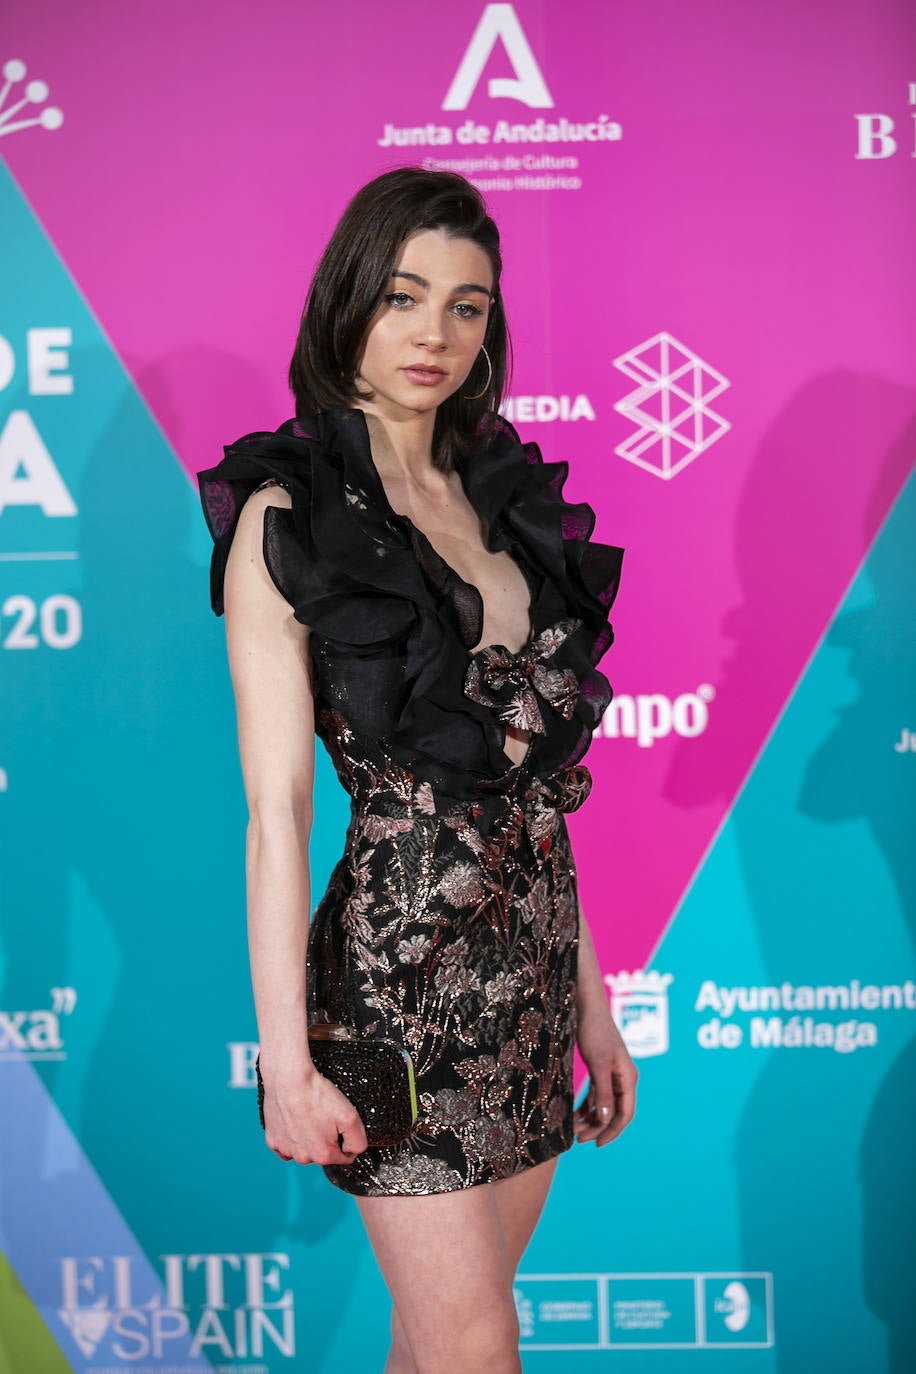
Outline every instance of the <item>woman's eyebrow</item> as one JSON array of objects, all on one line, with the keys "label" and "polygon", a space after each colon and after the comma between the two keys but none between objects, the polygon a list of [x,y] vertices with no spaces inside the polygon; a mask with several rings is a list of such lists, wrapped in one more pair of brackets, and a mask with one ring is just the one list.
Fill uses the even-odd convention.
[{"label": "woman's eyebrow", "polygon": [[[491,292],[488,288],[476,283],[461,283],[454,287],[451,294],[465,294],[469,292],[476,292],[490,297]],[[425,289],[430,289],[430,283],[420,275],[402,270],[395,270],[390,276],[403,278],[413,282]]]}]

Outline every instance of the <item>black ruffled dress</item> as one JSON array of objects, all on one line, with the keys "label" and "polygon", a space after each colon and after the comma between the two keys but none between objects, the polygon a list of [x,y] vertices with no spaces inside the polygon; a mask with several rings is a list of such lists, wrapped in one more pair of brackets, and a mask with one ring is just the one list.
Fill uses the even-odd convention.
[{"label": "black ruffled dress", "polygon": [[[273,481],[289,490],[293,506],[265,510],[263,551],[269,572],[299,621],[310,627],[317,730],[353,803],[345,850],[312,917],[306,978],[310,1021],[344,1022],[404,1044],[414,1060],[421,1113],[410,1139],[393,1149],[370,1149],[349,1166],[325,1168],[333,1184],[359,1195],[438,1193],[504,1178],[553,1157],[573,1144],[572,1098],[578,910],[575,869],[564,816],[586,800],[592,779],[580,763],[612,692],[595,665],[613,639],[607,614],[616,594],[622,551],[590,540],[595,518],[590,506],[563,501],[567,465],[547,462],[503,420],[494,441],[460,473],[469,500],[480,516],[487,548],[511,551],[530,586],[530,637],[519,653],[495,645],[470,654],[482,635],[481,595],[452,570],[408,518],[393,513],[372,460],[365,417],[359,410],[330,410],[239,439],[216,468],[198,474],[204,509],[214,543],[211,589],[213,609],[221,614],[226,559],[242,506],[253,490]],[[504,750],[507,723],[532,732],[525,759],[514,766]]]}]

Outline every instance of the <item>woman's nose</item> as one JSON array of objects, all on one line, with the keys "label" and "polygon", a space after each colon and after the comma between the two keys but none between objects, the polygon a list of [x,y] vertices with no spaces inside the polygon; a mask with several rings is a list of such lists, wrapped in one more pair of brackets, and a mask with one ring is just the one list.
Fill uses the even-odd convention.
[{"label": "woman's nose", "polygon": [[429,311],[422,320],[418,321],[418,329],[415,337],[417,342],[432,348],[441,348],[447,345],[447,324],[445,318],[437,312]]}]

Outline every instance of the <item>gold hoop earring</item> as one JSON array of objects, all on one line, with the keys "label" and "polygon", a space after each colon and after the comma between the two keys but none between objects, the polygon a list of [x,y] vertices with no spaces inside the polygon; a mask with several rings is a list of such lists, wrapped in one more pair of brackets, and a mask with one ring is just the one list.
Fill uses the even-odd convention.
[{"label": "gold hoop earring", "polygon": [[481,349],[485,357],[488,369],[488,376],[483,389],[478,393],[472,396],[463,395],[463,399],[473,400],[479,399],[486,393],[490,386],[493,378],[493,370],[491,361],[488,352],[482,344]]}]

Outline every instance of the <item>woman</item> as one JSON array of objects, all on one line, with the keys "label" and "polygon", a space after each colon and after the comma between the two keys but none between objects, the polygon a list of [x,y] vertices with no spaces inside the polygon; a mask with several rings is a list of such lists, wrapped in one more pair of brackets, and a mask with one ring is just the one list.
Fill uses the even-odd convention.
[{"label": "woman", "polygon": [[[249,822],[247,855],[250,956],[258,1023],[267,1144],[284,1160],[321,1163],[333,1184],[354,1194],[394,1303],[389,1374],[520,1370],[512,1278],[546,1199],[558,1154],[578,1140],[609,1143],[634,1115],[636,1071],[613,1023],[587,926],[581,915],[564,816],[585,799],[591,779],[579,763],[611,692],[594,665],[613,639],[606,615],[616,590],[621,551],[589,541],[594,514],[561,499],[565,465],[545,463],[498,415],[508,358],[498,233],[474,187],[458,176],[406,168],[382,175],[358,192],[333,234],[310,288],[290,373],[298,417],[275,432],[247,435],[199,482],[213,539],[212,605],[225,613]],[[409,1139],[389,1150],[370,1148],[355,1108],[310,1062],[307,1025],[343,1022],[406,1046],[416,1066],[420,1113]],[[345,851],[309,927],[308,844],[316,731],[354,802]],[[573,1117],[572,1070],[576,1042],[591,1074],[587,1104]]]}]

